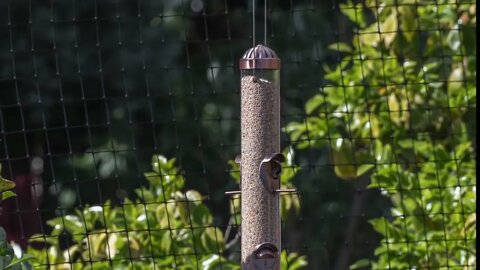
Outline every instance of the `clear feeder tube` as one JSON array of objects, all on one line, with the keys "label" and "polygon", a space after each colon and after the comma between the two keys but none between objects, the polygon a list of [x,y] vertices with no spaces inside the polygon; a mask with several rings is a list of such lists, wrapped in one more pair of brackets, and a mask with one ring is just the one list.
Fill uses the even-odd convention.
[{"label": "clear feeder tube", "polygon": [[[258,247],[263,243],[273,244],[276,249],[273,260],[273,268],[268,267],[260,269],[280,269],[281,231],[280,226],[279,193],[267,190],[260,177],[259,167],[266,156],[280,152],[280,60],[274,51],[262,45],[258,45],[248,50],[240,60],[241,80],[241,159],[240,163],[241,173],[241,225],[242,269],[258,269],[254,264],[262,263],[263,264],[272,263],[272,260],[263,262],[258,261]],[[253,257],[257,256],[257,260]]]}]

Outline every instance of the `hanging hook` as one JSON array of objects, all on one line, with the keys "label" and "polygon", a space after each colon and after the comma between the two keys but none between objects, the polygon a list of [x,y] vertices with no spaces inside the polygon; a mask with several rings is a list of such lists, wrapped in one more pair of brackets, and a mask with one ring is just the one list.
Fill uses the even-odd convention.
[{"label": "hanging hook", "polygon": [[255,0],[252,0],[252,44],[253,42],[252,47],[255,47]]},{"label": "hanging hook", "polygon": [[269,0],[264,0],[264,29],[264,45],[267,46],[267,1]]}]

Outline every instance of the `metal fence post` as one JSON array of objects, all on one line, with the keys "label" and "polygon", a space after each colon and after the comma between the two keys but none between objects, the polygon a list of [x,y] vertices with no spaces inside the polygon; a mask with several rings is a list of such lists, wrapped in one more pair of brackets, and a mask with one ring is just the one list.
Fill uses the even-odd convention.
[{"label": "metal fence post", "polygon": [[285,159],[280,153],[280,60],[272,49],[262,45],[258,45],[247,50],[240,60],[241,80],[241,156],[240,160],[241,176],[241,249],[242,269],[280,269],[281,236],[279,206],[279,193],[280,181],[279,176],[281,168],[280,163]]}]

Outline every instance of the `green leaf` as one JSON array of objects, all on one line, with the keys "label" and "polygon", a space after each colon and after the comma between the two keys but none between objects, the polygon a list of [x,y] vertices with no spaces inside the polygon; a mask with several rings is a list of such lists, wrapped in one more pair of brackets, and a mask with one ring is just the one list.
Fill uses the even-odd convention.
[{"label": "green leaf", "polygon": [[295,151],[290,145],[290,147],[286,147],[282,152],[282,153],[286,158],[286,162],[282,165],[281,180],[281,184],[286,186],[290,188],[291,187],[292,187],[291,183],[293,179],[294,176],[301,170],[300,166],[296,166],[294,163]]},{"label": "green leaf", "polygon": [[402,33],[405,37],[405,39],[409,42],[413,40],[417,31],[416,31],[418,28],[415,17],[415,7],[412,5],[403,5],[405,6],[400,6],[398,7],[401,17],[401,27]]},{"label": "green leaf", "polygon": [[365,45],[366,46],[362,46],[362,50],[364,50],[364,47],[377,47],[380,40],[380,34],[377,32],[378,30],[375,31],[375,27],[370,28],[372,29],[366,29],[365,32],[361,32],[358,36],[359,41],[360,39],[361,45]]},{"label": "green leaf", "polygon": [[381,235],[386,236],[387,234],[387,225],[384,219],[382,218],[376,218],[378,219],[373,219],[369,220],[369,223],[373,226],[374,230],[381,234]]},{"label": "green leaf", "polygon": [[194,190],[188,190],[187,192],[186,190],[185,196],[187,200],[192,202],[197,205],[201,204],[202,202],[202,197],[200,193],[198,191]]},{"label": "green leaf", "polygon": [[452,29],[449,33],[447,37],[447,40],[448,44],[452,50],[453,51],[458,51],[461,45],[460,32],[457,27],[457,29]]},{"label": "green leaf", "polygon": [[213,227],[209,227],[204,229],[204,231],[201,236],[201,243],[207,253],[215,253],[220,251],[223,249],[224,243],[223,233],[217,228]]},{"label": "green leaf", "polygon": [[347,44],[342,42],[338,42],[338,43],[329,44],[328,49],[341,52],[347,53],[351,53],[353,51],[351,47]]},{"label": "green leaf", "polygon": [[400,105],[398,100],[395,94],[393,93],[389,96],[388,101],[388,109],[390,113],[390,116],[393,122],[397,123],[395,124],[400,124],[401,120],[402,120],[400,114]]},{"label": "green leaf", "polygon": [[313,113],[316,110],[325,102],[325,97],[321,95],[317,94],[306,102],[305,107],[306,113],[309,114]]},{"label": "green leaf", "polygon": [[162,253],[163,254],[170,254],[172,248],[173,242],[172,232],[170,231],[165,231],[162,236],[160,241],[161,241],[159,246]]},{"label": "green leaf", "polygon": [[201,204],[200,204],[193,209],[192,217],[192,221],[195,225],[202,226],[208,226],[212,224],[212,217],[210,213],[210,211],[205,205]]},{"label": "green leaf", "polygon": [[355,262],[355,263],[350,266],[350,270],[357,269],[365,267],[371,267],[371,261],[368,259],[362,259]]},{"label": "green leaf", "polygon": [[470,154],[471,150],[471,142],[467,141],[456,146],[455,149],[455,158],[459,160],[461,160],[465,158],[466,156]]},{"label": "green leaf", "polygon": [[356,173],[357,177],[361,176],[366,173],[371,169],[375,167],[375,165],[371,164],[364,164],[362,165],[361,165],[357,168],[357,172]]},{"label": "green leaf", "polygon": [[22,263],[33,260],[36,260],[36,257],[32,255],[26,254],[25,254],[20,258],[18,258],[14,257],[11,263],[5,267],[5,270],[12,269],[14,269],[15,266],[20,266]]},{"label": "green leaf", "polygon": [[392,12],[389,17],[380,24],[380,32],[386,46],[388,47],[391,45],[395,38],[397,33],[398,33],[398,25],[397,12],[393,11]]},{"label": "green leaf", "polygon": [[334,170],[336,175],[342,179],[345,180],[352,180],[356,178],[356,173],[355,166],[353,165],[346,165],[344,164],[348,164],[348,160],[344,153],[338,151],[334,151],[334,161],[336,165],[335,166]]},{"label": "green leaf", "polygon": [[332,148],[332,152],[333,162],[335,167],[334,169],[337,176],[344,180],[351,180],[357,178],[357,171],[354,162],[352,148],[351,143],[343,139],[337,139],[336,146]]},{"label": "green leaf", "polygon": [[202,270],[210,270],[215,269],[214,267],[219,265],[220,261],[220,256],[216,254],[214,254],[202,262]]},{"label": "green leaf", "polygon": [[[15,187],[15,183],[0,176],[0,193],[1,193],[8,190],[13,189]],[[0,165],[0,174],[2,169],[1,164]]]},{"label": "green leaf", "polygon": [[233,160],[229,160],[228,163],[230,166],[230,175],[235,181],[235,182],[239,183],[241,178],[240,172],[240,168],[239,164],[238,164]]},{"label": "green leaf", "polygon": [[280,260],[281,262],[281,267],[280,269],[290,270],[294,270],[303,269],[308,265],[308,263],[305,256],[302,256],[295,252],[287,253],[286,251],[282,251]]},{"label": "green leaf", "polygon": [[366,19],[363,13],[363,8],[361,3],[355,5],[351,0],[350,0],[345,4],[340,4],[340,8],[342,13],[348,17],[352,22],[356,23],[361,27],[365,27],[366,25]]},{"label": "green leaf", "polygon": [[448,78],[448,88],[451,94],[450,95],[454,94],[459,96],[457,103],[459,104],[450,104],[451,107],[465,105],[466,101],[466,97],[464,89],[463,89],[465,84],[464,80],[464,73],[462,68],[454,68],[451,72]]},{"label": "green leaf", "polygon": [[0,194],[0,201],[5,200],[8,198],[16,196],[16,195],[13,191],[7,190],[9,191],[5,191],[1,193]]}]

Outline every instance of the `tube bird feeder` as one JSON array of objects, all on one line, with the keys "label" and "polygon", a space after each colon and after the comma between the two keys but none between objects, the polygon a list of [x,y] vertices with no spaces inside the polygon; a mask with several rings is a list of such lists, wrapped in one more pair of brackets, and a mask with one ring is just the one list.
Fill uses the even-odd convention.
[{"label": "tube bird feeder", "polygon": [[281,230],[279,207],[279,197],[281,162],[285,161],[280,151],[280,60],[273,50],[263,45],[258,45],[247,50],[239,62],[241,73],[241,155],[239,160],[241,175],[241,264],[243,270],[264,269],[280,270]]}]

